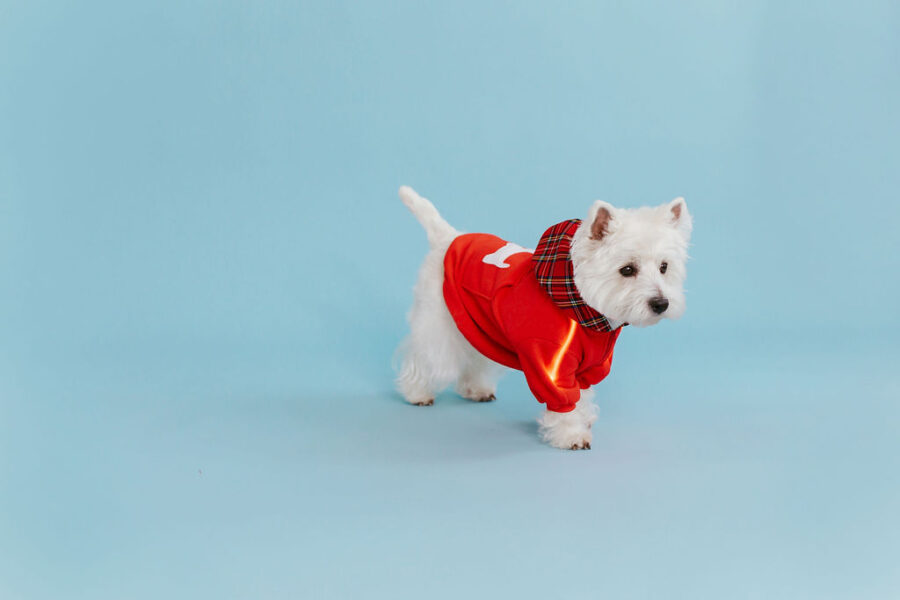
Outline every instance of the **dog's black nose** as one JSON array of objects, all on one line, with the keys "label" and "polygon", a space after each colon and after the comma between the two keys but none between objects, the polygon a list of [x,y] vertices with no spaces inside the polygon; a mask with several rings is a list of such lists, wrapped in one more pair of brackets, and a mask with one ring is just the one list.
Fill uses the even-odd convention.
[{"label": "dog's black nose", "polygon": [[649,304],[654,313],[661,314],[666,311],[669,305],[668,299],[663,297],[654,297],[649,300]]}]

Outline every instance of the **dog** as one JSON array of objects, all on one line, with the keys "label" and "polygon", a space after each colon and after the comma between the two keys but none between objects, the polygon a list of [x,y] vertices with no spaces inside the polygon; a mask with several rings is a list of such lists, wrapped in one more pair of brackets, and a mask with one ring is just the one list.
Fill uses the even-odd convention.
[{"label": "dog", "polygon": [[532,394],[547,408],[538,420],[540,437],[553,447],[573,450],[590,449],[596,413],[590,388],[609,375],[615,342],[624,326],[644,327],[681,317],[685,309],[685,268],[693,221],[683,197],[658,206],[624,209],[599,200],[590,207],[586,220],[571,219],[549,227],[533,250],[488,234],[463,234],[446,222],[430,202],[405,185],[399,189],[399,197],[425,229],[430,248],[421,266],[409,315],[410,333],[400,348],[402,361],[395,384],[407,402],[420,406],[432,405],[436,394],[453,382],[459,395],[476,402],[494,401],[498,379],[506,367],[523,371]]}]

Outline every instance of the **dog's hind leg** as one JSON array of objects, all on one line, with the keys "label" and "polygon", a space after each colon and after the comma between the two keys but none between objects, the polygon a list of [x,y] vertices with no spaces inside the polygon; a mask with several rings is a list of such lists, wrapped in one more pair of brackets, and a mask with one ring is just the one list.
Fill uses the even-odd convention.
[{"label": "dog's hind leg", "polygon": [[456,385],[457,392],[463,397],[476,402],[489,402],[495,399],[497,382],[502,374],[503,367],[484,357],[473,348],[469,348],[469,356]]},{"label": "dog's hind leg", "polygon": [[452,382],[459,379],[465,364],[465,355],[460,343],[466,343],[456,328],[449,314],[443,315],[437,314],[417,315],[414,309],[411,319],[412,331],[403,346],[404,354],[402,364],[396,381],[398,390],[408,402],[415,405],[426,406],[433,404],[435,395]]},{"label": "dog's hind leg", "polygon": [[408,403],[419,406],[429,406],[433,404],[436,395],[446,384],[436,375],[435,370],[425,354],[415,348],[412,339],[406,341],[405,355],[396,381],[397,389]]},{"label": "dog's hind leg", "polygon": [[442,288],[443,282],[443,255],[447,248],[436,248],[429,252],[422,266],[414,292],[414,301],[409,316],[411,333],[402,347],[403,360],[396,382],[398,390],[409,403],[417,405],[432,405],[436,394],[452,382],[458,380],[467,362],[467,352],[468,342],[462,337],[444,303]]}]

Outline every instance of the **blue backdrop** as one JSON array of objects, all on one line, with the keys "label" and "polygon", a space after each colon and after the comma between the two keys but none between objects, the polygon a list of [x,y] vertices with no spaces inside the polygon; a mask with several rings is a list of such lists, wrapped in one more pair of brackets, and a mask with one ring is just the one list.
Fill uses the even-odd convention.
[{"label": "blue backdrop", "polygon": [[[514,598],[890,598],[900,593],[899,335],[900,11],[896,2],[728,2],[697,0],[679,3],[515,2],[0,2],[0,598]],[[492,405],[473,405],[447,393],[430,410],[406,406],[392,391],[391,355],[400,338],[425,237],[395,196],[402,182],[418,188],[461,230],[488,231],[530,246],[550,223],[583,215],[594,198],[632,207],[685,195],[696,222],[685,319],[622,335],[612,376],[599,388],[600,415],[591,452],[558,452],[538,442],[534,420],[540,411],[517,372],[506,376]]]}]

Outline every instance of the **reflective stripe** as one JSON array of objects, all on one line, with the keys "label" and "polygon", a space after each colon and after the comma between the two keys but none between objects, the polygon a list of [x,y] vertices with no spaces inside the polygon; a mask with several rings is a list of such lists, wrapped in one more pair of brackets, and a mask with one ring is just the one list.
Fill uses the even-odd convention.
[{"label": "reflective stripe", "polygon": [[564,342],[553,359],[548,370],[548,374],[551,380],[555,383],[557,382],[559,368],[564,355],[568,350],[574,338],[577,326],[576,321],[570,319],[570,326]]}]

